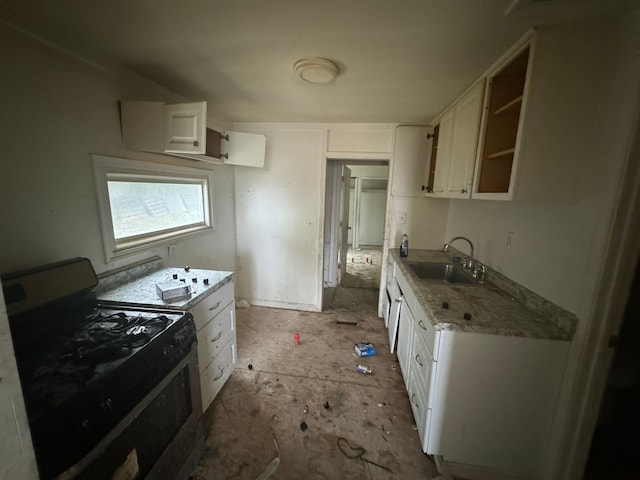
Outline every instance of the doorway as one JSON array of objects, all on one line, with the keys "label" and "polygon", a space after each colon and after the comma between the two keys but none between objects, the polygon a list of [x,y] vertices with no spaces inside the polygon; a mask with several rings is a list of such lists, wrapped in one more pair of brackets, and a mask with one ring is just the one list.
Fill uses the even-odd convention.
[{"label": "doorway", "polygon": [[[323,310],[331,305],[340,291],[344,294],[344,289],[355,289],[368,290],[373,302],[377,304],[377,293],[380,283],[387,202],[389,168],[387,160],[362,160],[328,159],[325,192],[324,252],[323,279]],[[351,290],[350,295],[359,293]]]}]

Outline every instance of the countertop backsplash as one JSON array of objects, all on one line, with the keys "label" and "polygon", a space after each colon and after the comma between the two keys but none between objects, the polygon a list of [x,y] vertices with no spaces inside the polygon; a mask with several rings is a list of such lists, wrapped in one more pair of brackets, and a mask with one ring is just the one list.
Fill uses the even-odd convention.
[{"label": "countertop backsplash", "polygon": [[115,270],[105,272],[97,276],[99,281],[95,291],[99,294],[111,290],[121,285],[143,277],[163,268],[162,259],[158,256],[153,257]]}]

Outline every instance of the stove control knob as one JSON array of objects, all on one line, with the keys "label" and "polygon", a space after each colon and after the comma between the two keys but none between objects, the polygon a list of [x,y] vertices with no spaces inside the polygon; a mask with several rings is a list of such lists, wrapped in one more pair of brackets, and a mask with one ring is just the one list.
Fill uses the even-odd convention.
[{"label": "stove control knob", "polygon": [[209,279],[207,278],[206,277],[203,281],[205,285],[208,285],[209,283]]},{"label": "stove control knob", "polygon": [[103,413],[110,413],[112,410],[112,400],[109,398],[107,398],[107,399],[101,402],[100,405],[101,409]]},{"label": "stove control knob", "polygon": [[163,348],[163,356],[166,358],[170,358],[174,356],[174,346],[172,345],[168,345]]},{"label": "stove control knob", "polygon": [[190,267],[189,266],[185,266],[184,268],[185,272],[189,272],[190,271]]},{"label": "stove control knob", "polygon": [[90,429],[90,423],[89,419],[85,418],[83,418],[81,422],[81,427],[84,432],[88,432]]}]

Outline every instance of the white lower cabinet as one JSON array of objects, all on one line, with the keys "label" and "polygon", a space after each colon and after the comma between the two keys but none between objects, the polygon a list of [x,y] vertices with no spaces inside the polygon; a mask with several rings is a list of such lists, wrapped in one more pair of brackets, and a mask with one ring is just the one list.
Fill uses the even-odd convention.
[{"label": "white lower cabinet", "polygon": [[395,275],[401,298],[397,353],[423,451],[435,457],[437,465],[445,465],[456,477],[480,479],[532,479],[541,478],[560,385],[569,345],[566,341],[435,329],[400,269],[396,265]]},{"label": "white lower cabinet", "polygon": [[198,347],[198,357],[201,385],[201,392],[203,411],[206,410],[231,374],[237,361],[236,324],[233,280],[231,281],[190,309],[196,323]]}]

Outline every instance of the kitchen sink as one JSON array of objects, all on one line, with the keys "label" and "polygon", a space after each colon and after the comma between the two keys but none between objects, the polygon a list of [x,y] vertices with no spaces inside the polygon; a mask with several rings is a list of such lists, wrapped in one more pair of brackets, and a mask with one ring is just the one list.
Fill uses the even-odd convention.
[{"label": "kitchen sink", "polygon": [[444,283],[457,284],[478,284],[477,280],[467,273],[458,265],[450,263],[424,262],[413,262],[407,264],[415,273],[419,278],[425,280],[440,281]]}]

